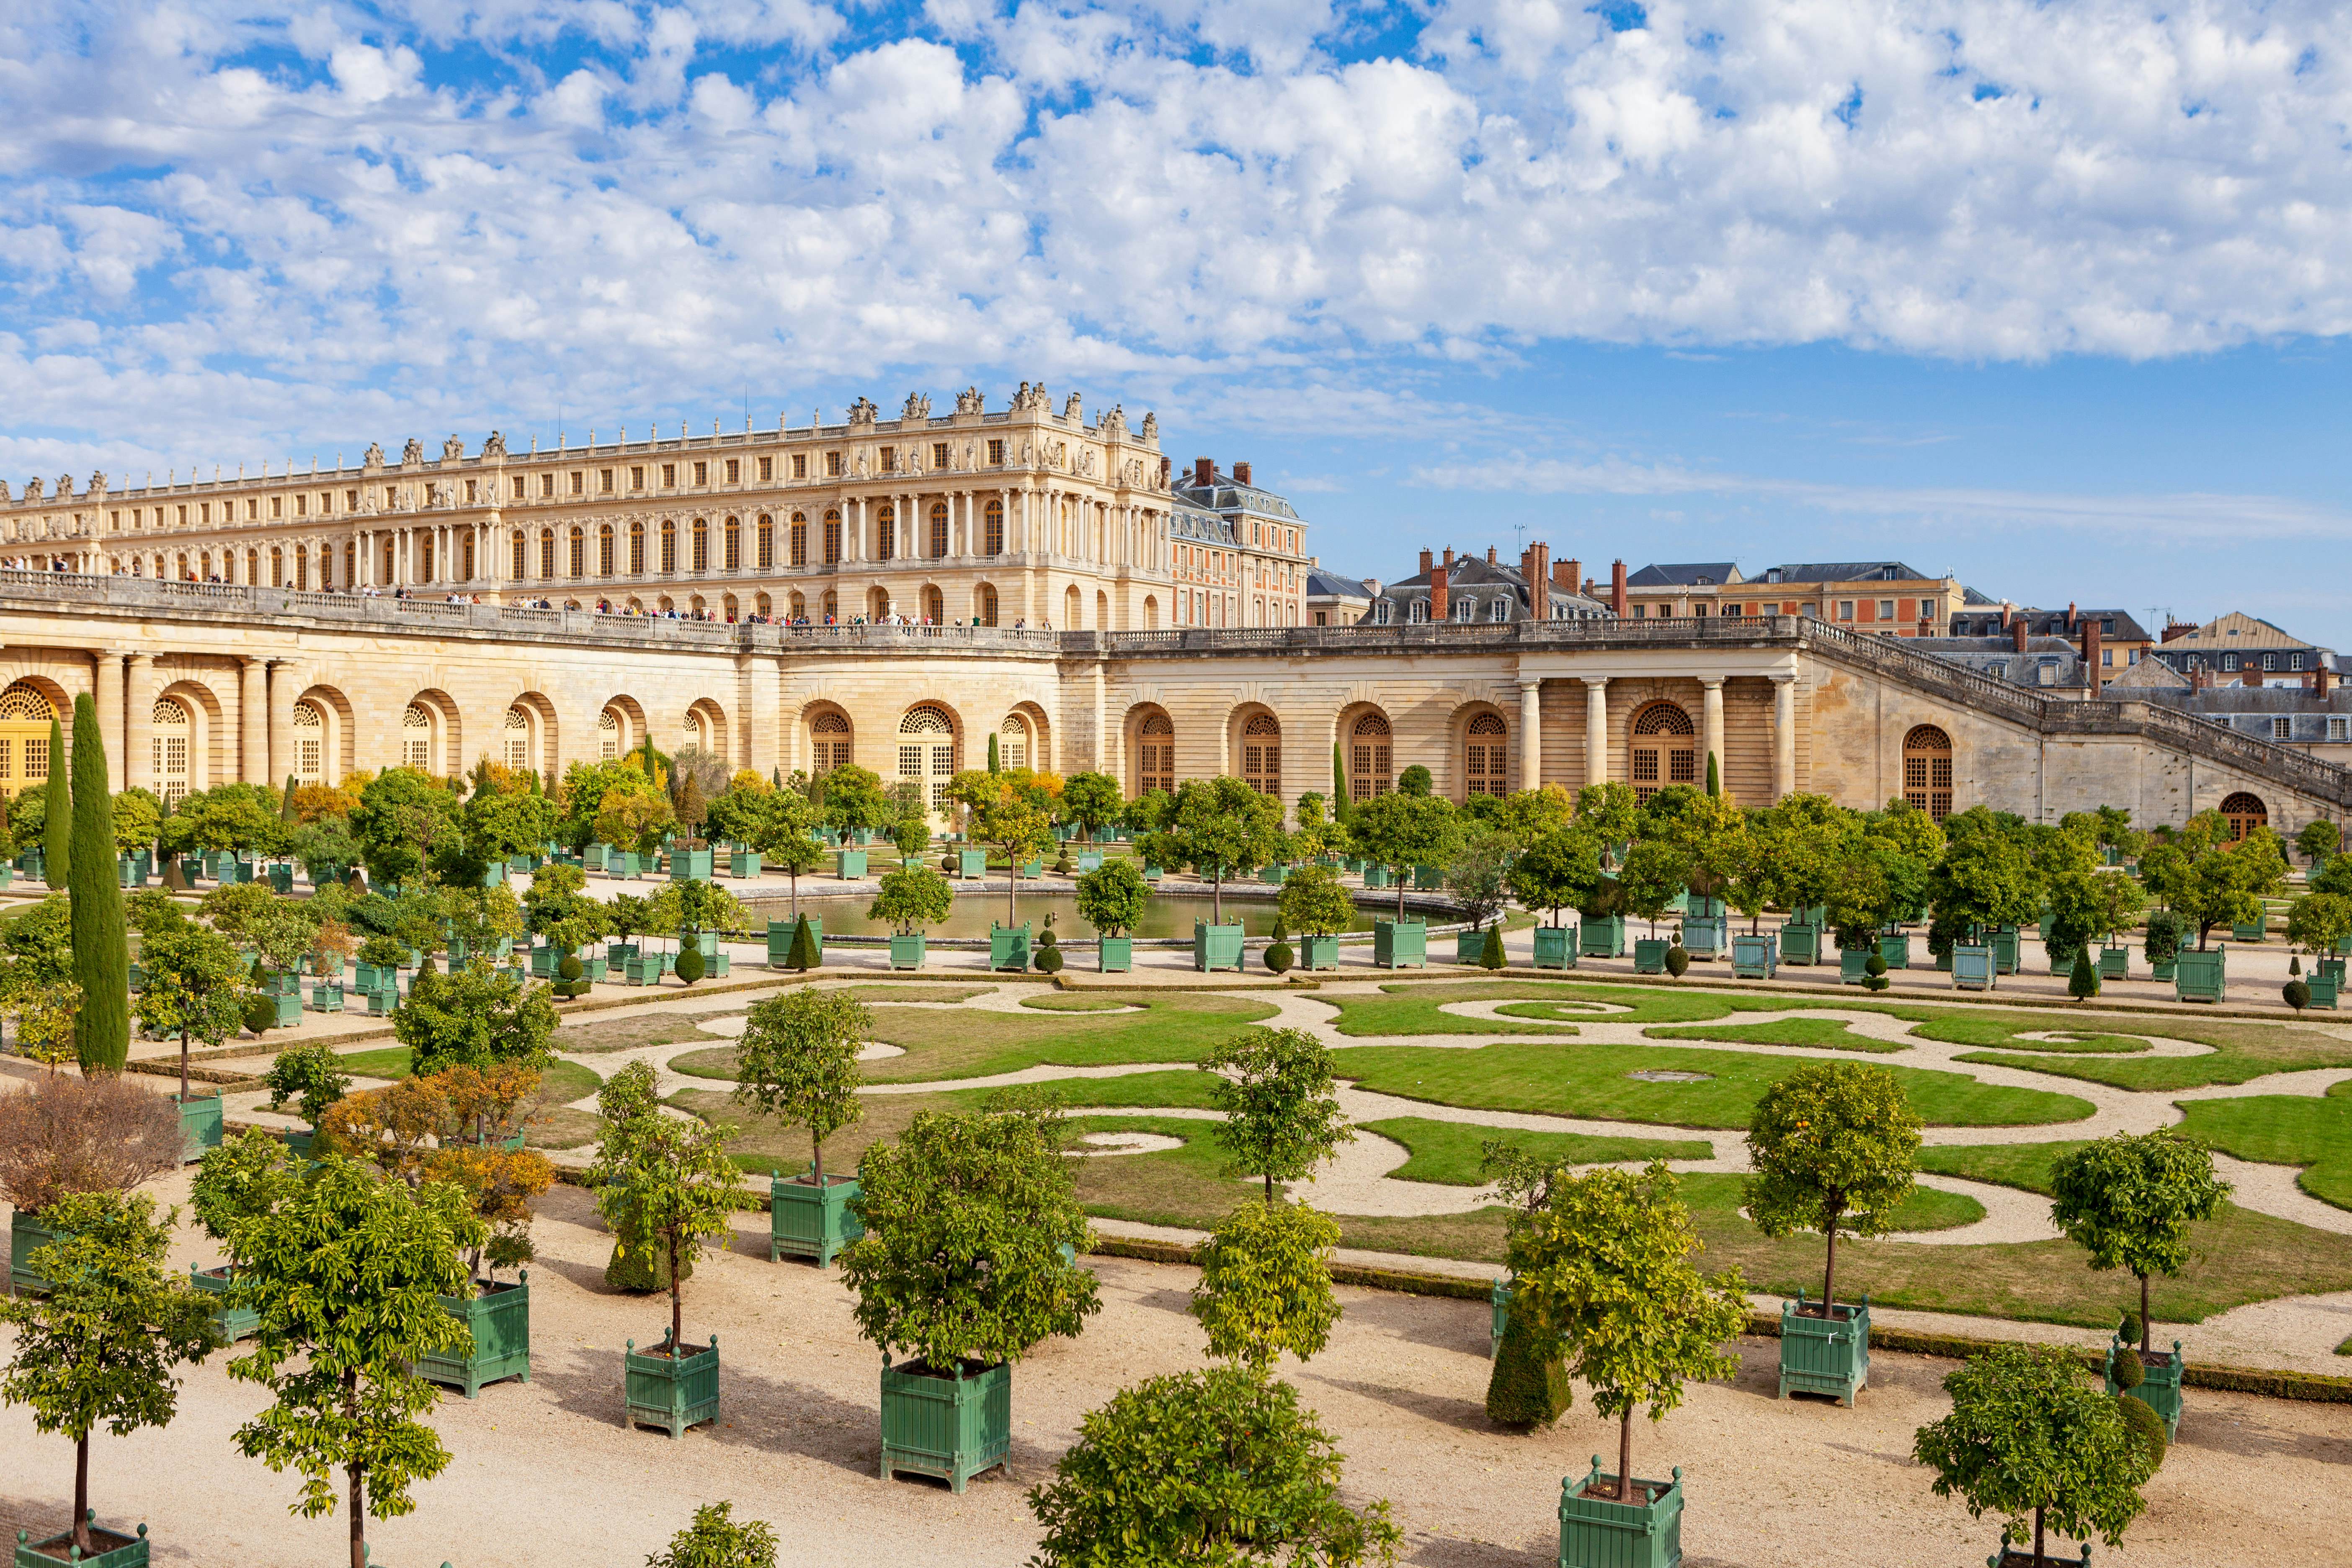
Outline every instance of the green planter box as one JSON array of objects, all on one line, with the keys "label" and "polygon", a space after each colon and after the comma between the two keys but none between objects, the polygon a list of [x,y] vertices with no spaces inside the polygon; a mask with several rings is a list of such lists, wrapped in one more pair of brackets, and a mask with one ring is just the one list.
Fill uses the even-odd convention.
[{"label": "green planter box", "polygon": [[845,880],[863,879],[867,873],[867,851],[861,849],[844,849],[835,851],[836,877]]},{"label": "green planter box", "polygon": [[869,846],[874,840],[874,830],[867,827],[857,827],[850,831],[849,841],[857,846]]},{"label": "green planter box", "polygon": [[2128,978],[2128,950],[2126,946],[2102,946],[2097,957],[2098,973],[2103,980],[2123,980]]},{"label": "green planter box", "polygon": [[712,1334],[708,1348],[693,1348],[673,1360],[667,1339],[649,1353],[635,1353],[632,1339],[625,1351],[625,1426],[653,1426],[665,1427],[674,1439],[694,1426],[716,1420],[719,1406],[718,1341]]},{"label": "green planter box", "polygon": [[1104,857],[1098,852],[1087,851],[1076,856],[1074,863],[1076,871],[1081,874],[1099,869],[1104,862]]},{"label": "green planter box", "polygon": [[622,879],[634,879],[641,875],[640,856],[635,850],[612,850],[607,853],[605,867],[608,877]]},{"label": "green planter box", "polygon": [[1955,944],[1951,951],[1949,963],[1955,989],[1988,991],[1995,988],[1997,973],[1996,956],[1993,949],[1987,945]]},{"label": "green planter box", "polygon": [[341,1013],[344,1009],[344,988],[339,981],[320,981],[313,985],[310,994],[310,1009],[322,1013]]},{"label": "green planter box", "polygon": [[205,1151],[220,1146],[224,1137],[223,1102],[216,1093],[202,1097],[192,1096],[184,1100],[175,1095],[172,1097],[178,1104],[184,1142],[184,1160],[192,1161],[200,1158]]},{"label": "green planter box", "polygon": [[1583,918],[1580,931],[1580,951],[1583,956],[1614,959],[1622,958],[1625,952],[1625,928],[1623,916],[1587,916]]},{"label": "green planter box", "polygon": [[1444,885],[1443,868],[1417,865],[1412,869],[1412,888],[1415,890],[1440,890]]},{"label": "green planter box", "polygon": [[1015,927],[1000,926],[992,921],[991,932],[990,966],[992,970],[1026,970],[1030,961],[1032,939],[1031,926],[1026,922]]},{"label": "green planter box", "polygon": [[287,1131],[281,1133],[281,1140],[291,1153],[306,1158],[310,1155],[317,1134],[316,1129]]},{"label": "green planter box", "polygon": [[365,992],[370,1016],[386,1016],[396,1010],[399,994],[394,985],[387,984]]},{"label": "green planter box", "polygon": [[1878,940],[1878,950],[1885,960],[1889,973],[1907,970],[1910,965],[1910,938],[1904,934],[1882,934]]},{"label": "green planter box", "polygon": [[1780,962],[1793,965],[1815,965],[1822,962],[1822,930],[1820,926],[1799,921],[1792,920],[1783,923],[1779,931]]},{"label": "green planter box", "polygon": [[1339,964],[1339,941],[1337,934],[1306,933],[1299,940],[1298,948],[1302,968],[1308,971],[1337,970]]},{"label": "green planter box", "polygon": [[2045,954],[2049,962],[2050,973],[2054,976],[2064,978],[2071,975],[2075,957],[2080,949],[2071,949],[2056,944],[2045,943]]},{"label": "green planter box", "polygon": [[1574,926],[1537,926],[1534,931],[1533,965],[1538,969],[1566,970],[1576,966],[1577,950],[1577,931]]},{"label": "green planter box", "polygon": [[1161,868],[1146,864],[1142,874],[1147,883],[1156,885],[1161,881],[1165,874]]},{"label": "green planter box", "polygon": [[278,997],[299,994],[299,973],[272,972],[264,975],[260,988],[262,994]]},{"label": "green planter box", "polygon": [[[784,968],[787,961],[796,921],[770,920],[766,932],[767,960],[769,967],[775,969]],[[820,962],[824,952],[824,935],[821,916],[811,915],[807,917]]]},{"label": "green planter box", "polygon": [[1196,972],[1206,973],[1230,968],[1239,973],[1244,966],[1244,926],[1241,923],[1219,924],[1196,920],[1194,930],[1194,956]]},{"label": "green planter box", "polygon": [[118,884],[121,889],[127,889],[132,887],[133,866],[131,858],[126,855],[118,855]]},{"label": "green planter box", "polygon": [[[2172,1352],[2152,1351],[2143,1357],[2144,1381],[2132,1391],[2166,1422],[2168,1441],[2175,1438],[2183,1406],[2181,1384],[2183,1363],[2180,1342],[2174,1341]],[[2113,1364],[2116,1352],[2126,1346],[2111,1342],[2103,1371],[2108,1394],[2122,1393],[2114,1378]]]},{"label": "green planter box", "polygon": [[1861,1305],[1833,1304],[1827,1318],[1808,1310],[1801,1290],[1796,1302],[1782,1304],[1779,1398],[1785,1399],[1792,1392],[1831,1395],[1848,1407],[1868,1380],[1870,1310],[1867,1295]]},{"label": "green planter box", "polygon": [[881,1479],[888,1480],[899,1470],[945,1479],[960,1495],[971,1478],[1005,1461],[1010,1447],[1011,1366],[1005,1363],[968,1373],[961,1365],[952,1376],[940,1376],[917,1363],[894,1367],[886,1353],[881,1383]]},{"label": "green planter box", "polygon": [[841,1247],[865,1236],[864,1225],[850,1205],[862,1194],[857,1178],[829,1173],[823,1190],[814,1184],[812,1165],[799,1177],[787,1180],[771,1172],[772,1263],[787,1255],[814,1258],[820,1268],[829,1268]]},{"label": "green planter box", "polygon": [[[481,885],[485,889],[505,884],[509,875],[509,867],[505,861],[493,861],[485,866]],[[276,868],[272,868],[272,879],[274,882]]]},{"label": "green planter box", "polygon": [[12,1215],[11,1228],[10,1287],[12,1294],[44,1293],[49,1289],[48,1281],[32,1269],[30,1259],[36,1251],[57,1238],[58,1235],[34,1217],[18,1209]]},{"label": "green planter box", "polygon": [[58,1563],[71,1561],[82,1568],[149,1568],[151,1559],[146,1523],[139,1524],[134,1537],[96,1526],[94,1510],[86,1516],[92,1525],[93,1553],[82,1556],[72,1549],[70,1530],[38,1542],[32,1541],[28,1531],[19,1528],[15,1558],[16,1568],[54,1568]]},{"label": "green planter box", "polygon": [[1362,884],[1367,889],[1386,889],[1392,885],[1392,879],[1389,868],[1383,866],[1366,865],[1362,872]]},{"label": "green planter box", "polygon": [[1033,858],[1020,863],[1017,869],[1017,877],[1022,879],[1034,879],[1043,876],[1044,865],[1042,858]]},{"label": "green planter box", "polygon": [[1481,959],[1485,944],[1485,930],[1458,931],[1455,935],[1455,963],[1465,965],[1476,965]]},{"label": "green planter box", "polygon": [[2342,982],[2339,976],[2326,973],[2305,976],[2310,992],[2312,1007],[2335,1010],[2338,1008]]},{"label": "green planter box", "polygon": [[2250,922],[2232,923],[2231,940],[2241,942],[2261,942],[2266,939],[2267,920],[2263,919]]},{"label": "green planter box", "polygon": [[625,983],[631,985],[656,985],[669,971],[674,958],[667,952],[634,956],[623,962]]},{"label": "green planter box", "polygon": [[1123,936],[1115,937],[1104,936],[1098,941],[1098,973],[1129,973],[1133,969],[1133,939]]},{"label": "green planter box", "polygon": [[2175,978],[2176,1000],[2220,1003],[2224,999],[2226,985],[2226,944],[2205,952],[2188,950],[2177,954]]},{"label": "green planter box", "polygon": [[1634,972],[1640,974],[1663,974],[1665,971],[1665,957],[1673,943],[1665,939],[1642,938],[1634,942]]},{"label": "green planter box", "polygon": [[957,869],[955,874],[961,878],[984,877],[986,870],[986,851],[982,849],[963,848],[957,851]]},{"label": "green planter box", "polygon": [[300,1022],[304,1005],[298,988],[291,994],[266,997],[274,1008],[275,1016],[271,1027],[296,1027]]},{"label": "green planter box", "polygon": [[469,1329],[471,1350],[429,1352],[416,1365],[418,1374],[431,1382],[462,1389],[467,1398],[476,1397],[480,1387],[510,1377],[530,1382],[530,1318],[528,1274],[525,1270],[517,1283],[485,1282],[471,1298],[437,1297],[444,1310]]},{"label": "green planter box", "polygon": [[1655,1494],[1643,1503],[1621,1502],[1607,1495],[1616,1489],[1616,1477],[1602,1474],[1597,1455],[1586,1479],[1564,1479],[1559,1507],[1559,1568],[1677,1568],[1684,1559],[1679,1536],[1685,1500],[1681,1468],[1675,1467],[1670,1485],[1636,1479],[1635,1487],[1654,1490]]},{"label": "green planter box", "polygon": [[715,864],[715,851],[708,847],[695,849],[675,849],[670,854],[669,874],[672,880],[709,879],[712,877]]},{"label": "green planter box", "polygon": [[362,992],[375,990],[396,983],[396,970],[392,966],[382,966],[363,962],[356,962],[353,967],[353,987]]},{"label": "green planter box", "polygon": [[2017,927],[2000,927],[1992,931],[1990,944],[1993,952],[1996,974],[2013,974],[2019,972],[2019,957],[2021,934]]},{"label": "green planter box", "polygon": [[889,966],[894,970],[919,970],[924,966],[927,952],[927,936],[923,933],[919,932],[908,935],[892,934],[888,940]]},{"label": "green planter box", "polygon": [[736,849],[730,852],[729,866],[730,876],[737,879],[754,879],[761,875],[762,860],[761,852],[744,849]]},{"label": "green planter box", "polygon": [[1685,950],[1693,959],[1712,959],[1723,956],[1727,948],[1727,920],[1722,914],[1687,915],[1683,923],[1683,942]]},{"label": "green planter box", "polygon": [[1375,920],[1375,963],[1378,967],[1395,969],[1405,967],[1425,968],[1427,926],[1424,920]]},{"label": "green planter box", "polygon": [[1512,1297],[1512,1289],[1508,1281],[1498,1279],[1492,1281],[1490,1287],[1490,1339],[1489,1356],[1491,1361],[1499,1354],[1499,1348],[1507,1328],[1509,1304]]},{"label": "green planter box", "polygon": [[607,845],[591,842],[583,851],[581,861],[583,869],[605,870],[612,847]]},{"label": "green planter box", "polygon": [[1269,865],[1261,868],[1258,879],[1264,882],[1277,886],[1286,882],[1289,868],[1284,865]]},{"label": "green planter box", "polygon": [[144,991],[148,983],[148,976],[142,965],[134,961],[129,963],[127,971],[128,988],[134,994]]},{"label": "green planter box", "polygon": [[1734,934],[1729,941],[1733,976],[1743,979],[1771,979],[1776,977],[1778,963],[1777,939],[1772,933]]},{"label": "green planter box", "polygon": [[1860,984],[1867,978],[1867,964],[1873,950],[1866,948],[1839,950],[1840,974],[1841,984]]},{"label": "green planter box", "polygon": [[251,1308],[228,1304],[226,1297],[234,1280],[226,1265],[208,1268],[190,1265],[190,1285],[196,1292],[208,1298],[212,1301],[210,1315],[220,1330],[225,1342],[234,1343],[257,1331],[258,1313]]}]

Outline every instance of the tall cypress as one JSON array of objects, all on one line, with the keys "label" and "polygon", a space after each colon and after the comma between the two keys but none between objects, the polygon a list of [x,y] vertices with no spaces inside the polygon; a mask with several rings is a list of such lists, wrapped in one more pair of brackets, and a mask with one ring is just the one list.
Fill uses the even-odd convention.
[{"label": "tall cypress", "polygon": [[1336,742],[1332,748],[1332,818],[1335,823],[1345,824],[1349,815],[1350,805],[1340,745]]},{"label": "tall cypress", "polygon": [[70,868],[71,811],[72,788],[67,768],[63,732],[60,721],[53,716],[48,742],[48,776],[45,795],[44,854],[47,882],[51,889],[66,889]]},{"label": "tall cypress", "polygon": [[84,994],[76,1023],[77,1054],[83,1071],[121,1071],[127,1062],[129,1032],[128,953],[124,906],[115,868],[113,815],[104,741],[91,696],[85,692],[76,697],[71,775],[70,930],[74,974]]},{"label": "tall cypress", "polygon": [[992,774],[1000,773],[999,738],[997,733],[992,732],[988,735],[987,754],[987,771]]},{"label": "tall cypress", "polygon": [[298,780],[295,774],[289,773],[284,790],[281,815],[282,820],[289,827],[297,825],[299,817],[296,798]]},{"label": "tall cypress", "polygon": [[1711,797],[1720,795],[1720,780],[1717,754],[1711,751],[1707,754],[1706,783],[1706,794]]}]

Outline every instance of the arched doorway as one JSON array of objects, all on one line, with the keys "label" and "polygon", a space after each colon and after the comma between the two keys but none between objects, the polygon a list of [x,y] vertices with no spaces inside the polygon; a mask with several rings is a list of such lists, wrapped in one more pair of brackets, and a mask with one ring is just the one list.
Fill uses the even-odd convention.
[{"label": "arched doorway", "polygon": [[[413,702],[404,709],[402,722],[401,759],[403,766],[423,773],[431,773],[434,752],[432,715],[422,705]],[[163,771],[159,763],[158,773],[160,777]]]},{"label": "arched doorway", "polygon": [[1242,753],[1244,781],[1263,795],[1279,795],[1281,792],[1281,725],[1272,713],[1260,712],[1248,719],[1243,727]]},{"label": "arched doorway", "polygon": [[2220,808],[2228,824],[2231,843],[2242,841],[2253,828],[2267,826],[2267,808],[2260,798],[2247,792],[2235,792],[2224,798]]},{"label": "arched doorway", "polygon": [[1646,801],[1664,784],[1696,784],[1696,728],[1687,711],[1669,700],[1650,703],[1636,713],[1633,721],[1629,762],[1630,780],[1638,800]]},{"label": "arched doorway", "polygon": [[1154,711],[1144,718],[1139,730],[1137,786],[1139,795],[1156,790],[1172,794],[1175,787],[1173,722],[1165,712]]},{"label": "arched doorway", "polygon": [[1904,799],[1940,823],[1952,809],[1953,746],[1948,734],[1935,725],[1919,725],[1908,731],[1904,742]]},{"label": "arched doorway", "polygon": [[623,748],[623,731],[619,718],[608,709],[600,714],[597,726],[599,759],[603,761],[617,760]]},{"label": "arched doorway", "polygon": [[190,794],[194,726],[189,708],[174,698],[158,699],[152,711],[153,762],[158,792],[167,806],[175,805]]},{"label": "arched doorway", "polygon": [[1027,716],[1016,710],[1005,716],[999,731],[1000,764],[1006,768],[1029,768],[1034,766],[1034,736],[1032,724]]},{"label": "arched doorway", "polygon": [[47,784],[49,773],[48,728],[59,712],[48,698],[31,684],[19,680],[0,693],[0,796],[12,797],[32,785]]},{"label": "arched doorway", "polygon": [[295,774],[299,784],[320,784],[325,782],[324,763],[326,726],[319,707],[305,699],[294,704],[291,719],[295,747]]},{"label": "arched doorway", "polygon": [[1494,712],[1482,712],[1470,719],[1465,733],[1464,773],[1466,795],[1507,795],[1507,729],[1504,720]]},{"label": "arched doorway", "polygon": [[812,757],[812,776],[821,776],[835,768],[850,765],[853,758],[854,740],[851,724],[845,715],[836,710],[826,710],[816,715],[811,721]]},{"label": "arched doorway", "polygon": [[930,811],[937,814],[945,808],[945,792],[958,768],[955,724],[949,713],[937,704],[924,703],[908,709],[898,727],[898,775],[901,781],[918,785]]},{"label": "arched doorway", "polygon": [[1348,784],[1350,801],[1362,802],[1389,792],[1391,787],[1392,731],[1385,715],[1376,711],[1362,714],[1350,727]]},{"label": "arched doorway", "polygon": [[510,772],[522,773],[530,767],[530,717],[520,704],[507,710],[502,727],[502,763]]},{"label": "arched doorway", "polygon": [[995,627],[999,625],[999,598],[996,589],[992,584],[982,584],[975,590],[975,613],[982,626]]}]

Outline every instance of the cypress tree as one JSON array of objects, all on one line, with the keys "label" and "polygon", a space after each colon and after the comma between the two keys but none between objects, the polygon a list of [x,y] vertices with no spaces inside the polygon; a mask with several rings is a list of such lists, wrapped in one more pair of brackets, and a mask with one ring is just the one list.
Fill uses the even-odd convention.
[{"label": "cypress tree", "polygon": [[1717,759],[1715,753],[1711,750],[1707,756],[1706,785],[1706,793],[1712,797],[1720,795],[1720,784]]},{"label": "cypress tree", "polygon": [[289,826],[297,826],[299,817],[296,802],[298,781],[295,774],[289,773],[285,784],[281,814],[282,820]]},{"label": "cypress tree", "polygon": [[75,977],[84,994],[76,1024],[77,1054],[83,1071],[120,1071],[127,1062],[129,1029],[128,955],[124,910],[114,863],[112,808],[103,738],[92,698],[85,692],[76,698],[74,742],[71,760],[72,838],[80,849],[70,859],[70,928]]},{"label": "cypress tree", "polygon": [[999,738],[996,733],[992,732],[988,735],[987,756],[987,770],[992,775],[1000,772]]},{"label": "cypress tree", "polygon": [[1505,969],[1507,963],[1499,919],[1496,923],[1489,925],[1486,929],[1478,962],[1480,966],[1492,972]]},{"label": "cypress tree", "polygon": [[49,773],[45,795],[44,858],[47,886],[61,889],[68,887],[70,868],[71,809],[71,788],[61,722],[53,716],[48,741]]},{"label": "cypress tree", "polygon": [[1498,1426],[1523,1433],[1551,1426],[1569,1406],[1571,1391],[1568,1376],[1561,1361],[1539,1362],[1519,1315],[1514,1311],[1507,1321],[1504,1335],[1496,1352],[1486,1397],[1486,1415]]},{"label": "cypress tree", "polygon": [[1334,822],[1344,824],[1348,820],[1350,805],[1340,745],[1335,742],[1332,748],[1332,814]]},{"label": "cypress tree", "polygon": [[2077,1000],[2088,999],[2098,994],[2100,988],[2100,978],[2085,945],[2077,951],[2068,983],[2069,994]]},{"label": "cypress tree", "polygon": [[787,967],[803,973],[822,966],[822,956],[807,917],[803,914],[796,924],[787,957]]}]

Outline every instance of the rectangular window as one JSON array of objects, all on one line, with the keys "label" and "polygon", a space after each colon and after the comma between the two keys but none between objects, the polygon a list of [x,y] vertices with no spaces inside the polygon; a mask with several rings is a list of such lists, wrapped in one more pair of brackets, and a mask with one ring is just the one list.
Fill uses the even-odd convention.
[{"label": "rectangular window", "polygon": [[599,469],[599,493],[608,495],[614,493],[614,470],[611,468]]},{"label": "rectangular window", "polygon": [[526,497],[526,480],[523,476],[516,475],[511,478],[511,495],[514,500],[520,500]]},{"label": "rectangular window", "polygon": [[1852,622],[1855,617],[1855,603],[1852,601],[1838,601],[1836,606],[1836,619],[1840,621]]},{"label": "rectangular window", "polygon": [[2290,667],[2292,670],[2300,671],[2305,668],[2305,655],[2301,653],[2295,653],[2290,656]]},{"label": "rectangular window", "polygon": [[1647,618],[1648,605],[1643,603],[1636,603],[1632,605],[1633,618],[1639,619]]},{"label": "rectangular window", "polygon": [[1695,618],[1707,618],[1709,612],[1708,603],[1702,601],[1694,601],[1693,609]]},{"label": "rectangular window", "polygon": [[1883,599],[1877,602],[1877,615],[1880,621],[1892,621],[1895,619],[1895,601],[1890,599]]},{"label": "rectangular window", "polygon": [[179,526],[185,527],[187,523],[187,506],[179,504],[175,509],[176,512],[176,521]]},{"label": "rectangular window", "polygon": [[2110,648],[2102,648],[2102,665],[2105,668],[2113,668],[2115,663],[2114,650]]},{"label": "rectangular window", "polygon": [[792,475],[794,479],[805,479],[807,476],[807,461],[805,454],[794,454],[792,458]]},{"label": "rectangular window", "polygon": [[740,463],[739,459],[727,459],[726,464],[726,482],[732,484],[740,482]]},{"label": "rectangular window", "polygon": [[1003,467],[1004,460],[1005,442],[1001,439],[990,439],[987,447],[987,460],[992,467]]},{"label": "rectangular window", "polygon": [[2007,678],[2007,665],[2005,661],[1995,661],[1989,665],[1987,672],[1993,679],[2005,681]]},{"label": "rectangular window", "polygon": [[630,468],[630,489],[634,491],[642,491],[646,487],[646,470],[644,465],[632,465]]},{"label": "rectangular window", "polygon": [[947,443],[933,443],[932,450],[931,466],[934,470],[945,470],[950,465],[949,447]]},{"label": "rectangular window", "polygon": [[761,482],[771,482],[773,478],[773,457],[763,456],[758,459],[758,478]]},{"label": "rectangular window", "polygon": [[844,472],[844,461],[842,453],[838,451],[832,451],[825,454],[825,472],[827,477],[835,478],[841,477]]},{"label": "rectangular window", "polygon": [[2327,739],[2331,742],[2344,742],[2352,731],[2352,721],[2342,716],[2330,716],[2327,721]]},{"label": "rectangular window", "polygon": [[542,499],[552,499],[555,494],[555,476],[551,473],[542,473],[540,477],[540,494]]},{"label": "rectangular window", "polygon": [[758,524],[757,538],[757,559],[759,570],[765,572],[772,569],[774,563],[773,538],[774,533],[773,523],[764,520]]},{"label": "rectangular window", "polygon": [[573,471],[570,476],[571,482],[570,489],[571,494],[576,497],[584,495],[584,474],[580,471]]},{"label": "rectangular window", "polygon": [[675,488],[677,482],[676,472],[676,465],[672,463],[664,463],[662,467],[661,483],[664,489]]},{"label": "rectangular window", "polygon": [[[295,513],[298,518],[308,516],[307,495],[298,494],[295,498]],[[475,500],[475,483],[469,480],[467,484],[467,498],[469,504]]]},{"label": "rectangular window", "polygon": [[2238,656],[2234,654],[2226,654],[2221,657],[2221,667],[2224,672],[2235,672],[2238,668]]},{"label": "rectangular window", "polygon": [[2038,672],[2038,684],[2044,686],[2054,686],[2057,674],[2057,661],[2053,659],[2044,659],[2040,662]]},{"label": "rectangular window", "polygon": [[708,463],[704,461],[698,461],[693,464],[693,483],[699,488],[708,484]]},{"label": "rectangular window", "polygon": [[282,518],[283,513],[282,509],[283,498],[273,496],[270,500],[270,516],[274,521]]},{"label": "rectangular window", "polygon": [[2291,739],[2291,719],[2286,716],[2274,716],[2270,720],[2271,738],[2274,741],[2284,742]]}]

